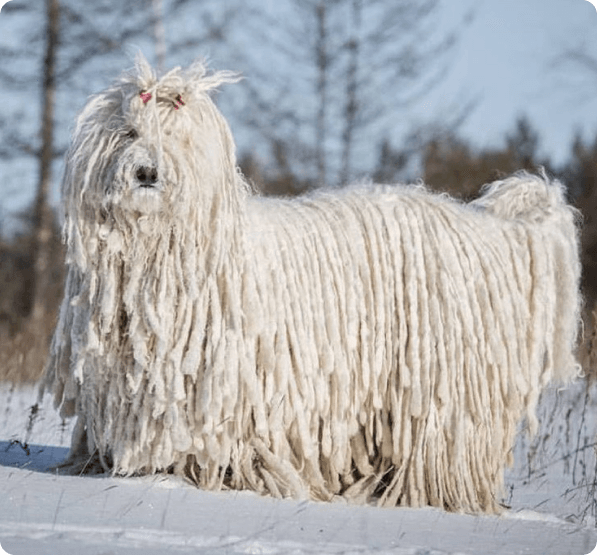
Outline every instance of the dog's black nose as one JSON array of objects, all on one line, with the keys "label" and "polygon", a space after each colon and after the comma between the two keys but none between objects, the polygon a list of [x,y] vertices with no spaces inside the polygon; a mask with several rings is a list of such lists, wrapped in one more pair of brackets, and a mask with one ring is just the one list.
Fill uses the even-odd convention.
[{"label": "dog's black nose", "polygon": [[154,167],[141,166],[137,168],[136,174],[136,178],[139,183],[141,187],[145,187],[150,188],[154,186],[158,179],[157,169]]}]

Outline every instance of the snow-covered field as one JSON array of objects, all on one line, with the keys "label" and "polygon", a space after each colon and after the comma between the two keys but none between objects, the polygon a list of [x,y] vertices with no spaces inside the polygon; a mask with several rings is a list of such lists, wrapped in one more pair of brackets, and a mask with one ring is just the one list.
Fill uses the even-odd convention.
[{"label": "snow-covered field", "polygon": [[585,555],[597,546],[596,463],[594,445],[597,429],[597,387],[588,388],[581,382],[564,391],[548,391],[540,405],[541,432],[531,441],[522,434],[515,450],[516,464],[507,477],[506,501],[512,508],[500,517],[449,514],[436,509],[390,509],[263,498],[248,492],[203,492],[181,480],[162,475],[141,478],[79,477],[56,475],[50,468],[65,457],[72,423],[63,424],[53,410],[48,397],[31,420],[31,408],[37,397],[33,388],[15,389],[0,384],[0,543],[5,552],[14,555],[210,554],[310,554],[481,555],[490,554]]}]

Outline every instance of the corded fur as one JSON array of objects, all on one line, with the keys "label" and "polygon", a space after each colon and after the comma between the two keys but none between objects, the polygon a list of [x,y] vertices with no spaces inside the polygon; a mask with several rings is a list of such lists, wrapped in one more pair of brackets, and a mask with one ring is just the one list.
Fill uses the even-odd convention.
[{"label": "corded fur", "polygon": [[[230,130],[207,93],[235,77],[226,73],[207,75],[202,65],[170,72],[159,80],[142,59],[134,71],[88,102],[77,122],[67,160],[63,189],[69,273],[44,385],[52,390],[63,415],[79,418],[70,456],[97,452],[103,465],[119,475],[173,469],[207,488],[244,488],[279,496],[330,499],[336,496],[388,505],[432,505],[456,511],[496,511],[517,427],[523,416],[535,428],[535,409],[541,389],[552,380],[570,380],[578,370],[573,354],[579,315],[578,285],[580,269],[574,211],[565,204],[562,185],[543,176],[520,174],[489,186],[480,199],[467,206],[418,186],[359,186],[287,200],[254,197],[238,172]],[[137,168],[156,167],[158,179],[153,188],[139,188]],[[179,94],[185,105],[173,109]]]}]

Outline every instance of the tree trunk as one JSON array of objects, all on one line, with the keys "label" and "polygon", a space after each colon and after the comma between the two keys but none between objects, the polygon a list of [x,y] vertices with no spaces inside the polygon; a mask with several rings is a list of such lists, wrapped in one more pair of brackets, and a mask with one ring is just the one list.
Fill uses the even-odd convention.
[{"label": "tree trunk", "polygon": [[346,101],[344,111],[344,127],[342,135],[342,158],[340,180],[341,184],[345,185],[348,180],[352,178],[352,168],[351,164],[352,160],[352,151],[354,140],[354,134],[357,122],[358,108],[358,79],[360,44],[360,38],[362,15],[362,0],[352,0],[352,26],[351,37],[347,45],[348,55],[348,65],[346,79]]},{"label": "tree trunk", "polygon": [[321,187],[325,185],[327,180],[326,141],[327,107],[327,82],[329,59],[328,61],[327,41],[326,2],[323,0],[316,6],[317,32],[316,50],[317,70],[318,75],[317,82],[317,95],[318,109],[316,123],[316,148],[317,176],[318,186]]},{"label": "tree trunk", "polygon": [[52,179],[52,166],[54,151],[54,109],[56,85],[55,81],[56,63],[56,50],[58,45],[59,25],[59,0],[46,0],[46,13],[47,21],[43,87],[42,95],[43,99],[41,133],[41,145],[38,188],[35,202],[34,223],[34,293],[31,314],[31,318],[34,329],[40,329],[46,314],[47,295],[50,281],[49,273],[50,265],[53,217],[49,201]]}]

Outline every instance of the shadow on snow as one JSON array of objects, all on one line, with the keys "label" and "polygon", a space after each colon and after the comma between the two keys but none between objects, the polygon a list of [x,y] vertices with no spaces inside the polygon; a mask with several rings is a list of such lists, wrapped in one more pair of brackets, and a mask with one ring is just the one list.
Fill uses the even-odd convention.
[{"label": "shadow on snow", "polygon": [[50,473],[55,473],[54,467],[64,461],[68,453],[68,448],[62,447],[32,444],[28,444],[17,440],[10,440],[8,441],[0,441],[0,466],[27,469],[37,472]]}]

